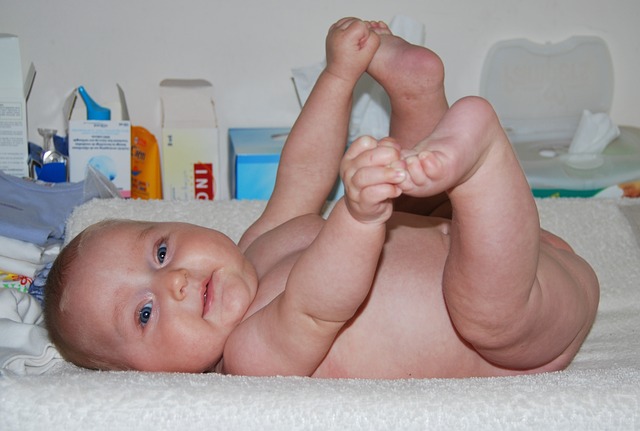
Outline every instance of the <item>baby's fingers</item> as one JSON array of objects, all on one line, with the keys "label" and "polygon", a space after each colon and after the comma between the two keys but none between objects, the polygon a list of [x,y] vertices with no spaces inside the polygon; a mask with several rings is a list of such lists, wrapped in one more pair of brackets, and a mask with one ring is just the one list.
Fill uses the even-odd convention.
[{"label": "baby's fingers", "polygon": [[389,217],[393,208],[392,199],[398,197],[402,192],[401,188],[397,185],[405,178],[406,173],[392,168],[364,168],[357,171],[354,176],[344,183],[345,189],[345,200],[350,213],[356,219],[365,223],[381,223],[386,221]]},{"label": "baby's fingers", "polygon": [[331,26],[331,29],[339,28],[339,29],[343,30],[349,27],[349,26],[353,21],[357,21],[358,19],[354,17],[344,17],[339,20]]},{"label": "baby's fingers", "polygon": [[354,141],[349,147],[345,153],[343,162],[358,164],[359,167],[364,166],[383,166],[388,165],[400,159],[400,153],[399,146],[395,143],[386,139],[379,141],[369,136],[362,136]]},{"label": "baby's fingers", "polygon": [[349,160],[353,160],[366,151],[377,147],[377,141],[373,137],[367,136],[361,136],[354,141],[347,149],[344,155],[344,159]]},{"label": "baby's fingers", "polygon": [[350,185],[360,190],[377,185],[385,185],[385,184],[393,186],[400,184],[406,179],[407,174],[405,170],[389,167],[388,166],[384,167],[372,166],[374,167],[363,167],[353,171],[351,176],[348,178],[343,178],[345,185]]}]

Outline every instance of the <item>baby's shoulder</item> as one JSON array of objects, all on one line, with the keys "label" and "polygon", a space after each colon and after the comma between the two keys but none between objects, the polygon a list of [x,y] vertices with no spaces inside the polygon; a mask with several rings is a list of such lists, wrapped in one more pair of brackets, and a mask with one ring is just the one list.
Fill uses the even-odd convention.
[{"label": "baby's shoulder", "polygon": [[297,253],[307,248],[316,237],[326,221],[318,215],[313,214],[309,214],[294,218],[262,234],[254,240],[245,252],[245,256],[252,262],[259,274],[265,269],[272,267],[286,257],[294,253]]}]

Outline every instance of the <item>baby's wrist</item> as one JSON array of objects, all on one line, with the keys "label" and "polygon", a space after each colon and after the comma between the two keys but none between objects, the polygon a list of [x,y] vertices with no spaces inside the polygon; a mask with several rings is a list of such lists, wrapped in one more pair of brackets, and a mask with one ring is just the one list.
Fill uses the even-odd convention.
[{"label": "baby's wrist", "polygon": [[342,83],[346,84],[350,87],[354,87],[361,75],[362,74],[358,75],[350,76],[350,74],[339,70],[340,68],[336,66],[327,65],[324,70],[325,74],[329,77],[334,78]]},{"label": "baby's wrist", "polygon": [[392,208],[386,208],[382,211],[370,212],[361,211],[354,205],[350,203],[348,199],[345,199],[345,205],[347,212],[353,221],[364,227],[369,227],[384,226],[391,215]]}]

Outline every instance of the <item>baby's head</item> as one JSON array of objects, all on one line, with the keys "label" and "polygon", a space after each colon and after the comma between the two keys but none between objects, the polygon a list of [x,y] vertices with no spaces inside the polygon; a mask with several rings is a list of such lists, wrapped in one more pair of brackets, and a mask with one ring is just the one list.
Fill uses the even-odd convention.
[{"label": "baby's head", "polygon": [[65,358],[80,366],[98,369],[131,369],[153,371],[203,372],[213,369],[220,360],[227,337],[242,320],[256,293],[257,277],[254,269],[230,238],[217,231],[185,223],[157,223],[120,220],[109,220],[89,227],[70,242],[61,252],[50,271],[45,289],[45,320],[51,339]]}]

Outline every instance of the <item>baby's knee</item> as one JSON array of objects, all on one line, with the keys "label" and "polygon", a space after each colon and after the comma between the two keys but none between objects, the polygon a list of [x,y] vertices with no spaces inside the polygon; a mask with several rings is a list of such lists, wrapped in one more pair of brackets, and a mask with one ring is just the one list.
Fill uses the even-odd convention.
[{"label": "baby's knee", "polygon": [[572,247],[565,241],[561,238],[543,229],[541,229],[540,237],[541,241],[550,245],[558,249],[564,250],[573,253],[575,253]]},{"label": "baby's knee", "polygon": [[474,141],[478,141],[478,139],[487,138],[492,140],[498,136],[503,136],[503,130],[498,117],[490,102],[483,98],[476,96],[467,96],[457,101],[450,109],[452,116],[458,123],[459,127],[458,131],[464,136],[467,136]]},{"label": "baby's knee", "polygon": [[497,120],[497,116],[493,107],[489,101],[479,96],[467,96],[460,99],[452,105],[451,109],[454,110],[463,111],[474,117],[479,119],[484,122]]}]

